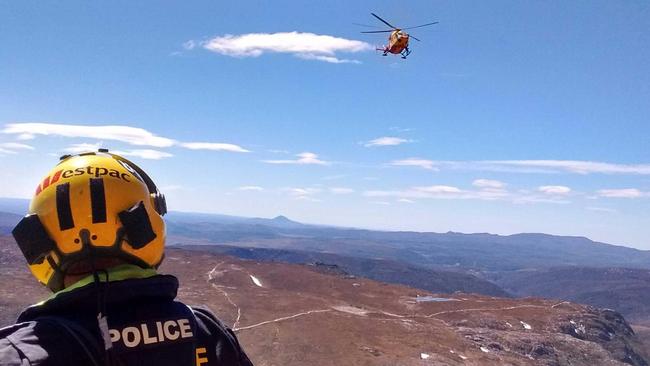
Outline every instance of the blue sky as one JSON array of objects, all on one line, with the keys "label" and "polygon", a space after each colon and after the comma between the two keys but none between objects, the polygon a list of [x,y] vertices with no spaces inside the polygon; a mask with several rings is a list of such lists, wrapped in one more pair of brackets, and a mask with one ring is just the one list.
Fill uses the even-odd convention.
[{"label": "blue sky", "polygon": [[[596,240],[650,249],[650,35],[650,3],[639,1],[503,1],[495,3],[454,1],[388,2],[192,2],[113,2],[107,3],[22,1],[2,4],[0,14],[0,161],[6,176],[0,183],[3,197],[30,197],[37,183],[63,153],[99,146],[123,152],[149,171],[167,195],[170,209],[268,217],[280,214],[305,222],[395,230],[486,232],[505,234],[531,232],[586,236]],[[408,60],[380,56],[373,48],[384,43],[384,36],[360,34],[365,29],[352,23],[382,26],[368,13],[375,12],[399,27],[439,21],[438,25],[412,31],[422,42],[410,41],[413,52]]]}]

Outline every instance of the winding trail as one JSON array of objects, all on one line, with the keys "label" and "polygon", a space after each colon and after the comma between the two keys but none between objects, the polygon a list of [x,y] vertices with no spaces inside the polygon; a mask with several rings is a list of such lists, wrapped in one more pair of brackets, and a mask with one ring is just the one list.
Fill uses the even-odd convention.
[{"label": "winding trail", "polygon": [[224,263],[223,261],[215,266],[208,274],[208,283],[214,288],[218,291],[222,293],[226,299],[233,307],[237,309],[237,314],[236,319],[232,327],[234,329],[236,329],[239,322],[241,318],[241,308],[232,300],[227,291],[226,291],[220,286],[216,285],[213,281],[215,279],[214,274],[218,267]]},{"label": "winding trail", "polygon": [[264,325],[268,324],[287,320],[315,313],[331,312],[333,309],[323,309],[319,310],[312,310],[305,312],[300,313],[289,316],[279,318],[262,322],[255,324],[238,328],[234,327],[233,328],[234,331],[237,331],[250,329]]}]

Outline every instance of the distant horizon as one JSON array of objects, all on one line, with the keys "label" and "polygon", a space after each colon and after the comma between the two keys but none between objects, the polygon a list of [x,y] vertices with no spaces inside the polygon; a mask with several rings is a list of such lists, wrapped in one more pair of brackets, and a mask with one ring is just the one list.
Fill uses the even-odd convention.
[{"label": "distant horizon", "polygon": [[[293,218],[284,214],[272,215],[268,217],[251,215],[251,216],[234,215],[221,212],[209,212],[191,211],[175,210],[171,209],[168,213],[192,214],[222,216],[243,219],[252,219],[273,220],[282,217],[294,223],[310,226],[318,226],[331,228],[385,232],[405,232],[425,234],[450,234],[473,235],[493,235],[503,237],[507,237],[517,235],[545,235],[559,237],[582,238],[598,243],[629,248],[644,251],[650,251],[650,249],[640,248],[628,245],[603,241],[591,238],[585,235],[573,235],[557,234],[538,231],[505,233],[487,232],[466,232],[449,230],[445,231],[388,229],[354,226],[345,226],[322,223],[315,223]],[[29,204],[30,199],[22,198],[0,197],[0,200],[7,199],[11,200],[24,201]],[[13,213],[1,210],[0,208],[0,212]]]}]

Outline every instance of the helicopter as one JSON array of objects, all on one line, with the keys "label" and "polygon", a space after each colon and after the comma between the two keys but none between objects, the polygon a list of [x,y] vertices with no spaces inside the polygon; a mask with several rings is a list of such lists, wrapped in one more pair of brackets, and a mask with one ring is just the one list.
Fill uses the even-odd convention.
[{"label": "helicopter", "polygon": [[404,30],[423,27],[433,25],[440,22],[433,22],[416,26],[404,28],[398,28],[392,25],[374,13],[370,14],[391,28],[390,30],[365,31],[360,33],[391,33],[388,39],[389,41],[388,45],[375,49],[383,52],[383,56],[387,56],[388,53],[395,54],[400,54],[404,60],[411,52],[408,46],[410,37],[418,41],[421,40],[409,34]]}]

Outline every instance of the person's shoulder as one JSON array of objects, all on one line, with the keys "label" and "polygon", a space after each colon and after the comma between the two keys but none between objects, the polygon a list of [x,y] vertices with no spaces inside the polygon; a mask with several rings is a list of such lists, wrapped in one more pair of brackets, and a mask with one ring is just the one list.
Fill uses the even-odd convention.
[{"label": "person's shoulder", "polygon": [[211,347],[206,347],[207,354],[212,352],[207,350],[217,350],[214,355],[208,355],[208,359],[215,357],[222,363],[232,365],[252,366],[252,364],[239,342],[234,331],[226,325],[206,306],[190,306],[193,312],[198,326],[199,332],[198,337],[200,342]]},{"label": "person's shoulder", "polygon": [[23,322],[11,325],[0,329],[0,365],[21,365],[25,362],[31,364],[47,358],[47,352],[42,348],[34,344],[38,339],[36,329],[38,325],[37,322],[32,321],[28,322]]},{"label": "person's shoulder", "polygon": [[226,325],[206,306],[201,305],[199,306],[191,306],[189,307],[192,311],[199,326],[199,329],[206,335],[212,338],[227,338],[228,341],[236,343],[236,337],[234,331]]},{"label": "person's shoulder", "polygon": [[14,324],[0,329],[0,365],[38,365],[42,364],[61,365],[83,364],[87,361],[85,354],[78,352],[77,344],[70,334],[63,332],[57,322],[45,318],[33,320]]}]

